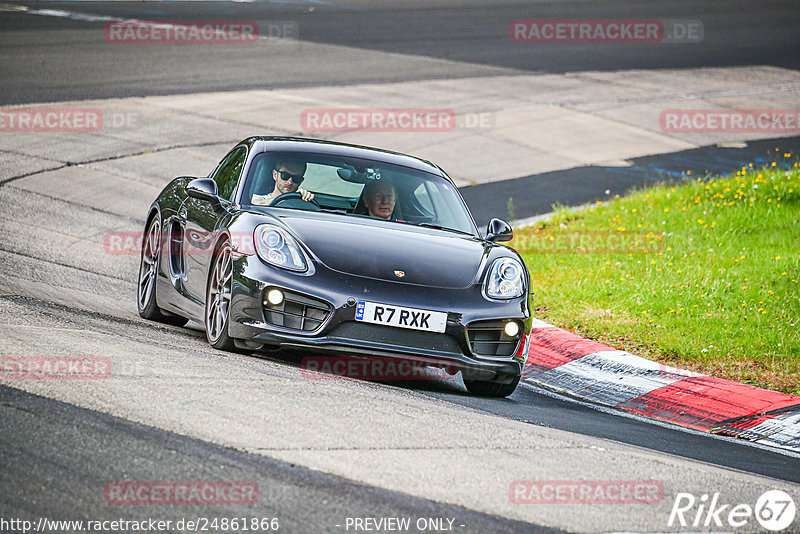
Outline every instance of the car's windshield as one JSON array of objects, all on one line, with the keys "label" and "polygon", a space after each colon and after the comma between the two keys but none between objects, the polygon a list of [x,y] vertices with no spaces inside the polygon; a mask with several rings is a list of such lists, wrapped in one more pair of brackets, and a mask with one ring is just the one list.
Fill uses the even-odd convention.
[{"label": "car's windshield", "polygon": [[[265,152],[254,157],[242,190],[241,204],[269,206],[280,208],[330,211],[349,216],[371,217],[400,223],[427,226],[471,234],[475,233],[474,225],[463,201],[453,185],[442,177],[422,171],[383,162],[304,153],[285,153]],[[303,189],[314,194],[314,204],[302,201],[299,195],[280,196]]]}]

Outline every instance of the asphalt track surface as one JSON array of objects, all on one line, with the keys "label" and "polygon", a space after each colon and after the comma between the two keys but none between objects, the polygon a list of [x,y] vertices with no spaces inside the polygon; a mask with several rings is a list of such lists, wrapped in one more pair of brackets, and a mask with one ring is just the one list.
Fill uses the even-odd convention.
[{"label": "asphalt track surface", "polygon": [[259,486],[259,498],[254,505],[232,506],[202,511],[191,505],[161,507],[155,512],[144,507],[124,516],[130,521],[141,521],[151,517],[178,522],[181,518],[216,517],[279,518],[280,529],[291,532],[337,531],[337,525],[345,525],[347,517],[452,517],[460,532],[522,532],[551,533],[559,530],[535,526],[363,485],[298,466],[213,445],[6,387],[0,385],[0,443],[4,465],[0,479],[5,487],[14,486],[14,492],[3,492],[0,504],[4,517],[61,518],[86,520],[109,517],[107,504],[98,489],[110,481],[133,480],[220,480],[253,482]]},{"label": "asphalt track surface", "polygon": [[[373,63],[349,70],[331,57],[305,57],[297,68],[270,69],[270,58],[248,56],[241,48],[212,47],[201,55],[175,47],[108,49],[96,30],[101,23],[0,11],[0,104],[15,104],[91,98],[262,88],[329,85],[520,72],[546,72],[762,64],[799,68],[800,44],[797,2],[742,2],[732,5],[709,2],[654,3],[508,2],[487,7],[479,2],[409,2],[388,6],[365,2],[217,3],[127,3],[25,2],[25,6],[77,11],[150,20],[246,19],[299,21],[300,40],[456,61],[451,68],[419,69],[419,62]],[[108,511],[96,488],[109,480],[208,480],[257,480],[263,496],[257,509],[247,508],[248,516],[280,516],[289,532],[343,531],[335,526],[346,516],[448,516],[463,522],[462,532],[548,532],[547,528],[356,482],[264,456],[241,451],[22,391],[4,384],[0,390],[0,516],[100,519]],[[459,383],[429,382],[421,384],[353,384],[356,399],[370,398],[374,388],[399,400],[409,395],[430,400],[433,409],[449,406],[465,409],[465,417],[479,414],[631,445],[643,454],[697,460],[699,466],[716,466],[795,483],[800,482],[800,464],[797,457],[728,439],[651,423],[643,419],[611,413],[529,386],[521,386],[507,401],[471,398]],[[13,293],[0,298],[9,333],[15,325],[61,324],[92,332],[119,333],[125,341],[151,345],[181,358],[209,358],[221,365],[230,365],[230,357],[206,348],[203,336],[195,330],[163,328],[138,320],[130,314],[133,293],[123,274],[116,278],[103,271],[74,273],[56,260],[48,268],[56,276],[75,277],[75,286],[109,284],[101,293],[110,312],[91,312],[91,298],[73,307],[53,304],[39,285],[22,292],[26,277],[39,268],[36,250],[28,256],[2,246],[3,277]],[[619,45],[612,49],[551,46],[535,53],[507,41],[507,22],[518,18],[670,18],[703,20],[707,38],[701,50],[675,45],[653,48]],[[297,357],[288,356],[235,360],[255,372],[278,376],[297,368]],[[198,515],[196,508],[159,510],[162,518]],[[127,518],[152,516],[150,509],[127,509]],[[8,198],[1,205],[11,211]]]},{"label": "asphalt track surface", "polygon": [[[51,16],[32,16],[8,10],[0,13],[0,105],[97,98],[309,86],[317,86],[506,74],[541,73],[745,65],[772,65],[797,69],[800,65],[800,13],[794,0],[724,2],[687,0],[671,2],[641,2],[622,0],[610,2],[513,0],[498,2],[463,0],[383,2],[355,1],[223,2],[22,2],[32,9],[59,10],[144,20],[254,20],[262,24],[277,21],[296,22],[300,41],[397,54],[389,61],[356,56],[337,50],[310,56],[282,48],[255,53],[245,45],[208,46],[199,54],[194,46],[137,44],[108,46],[98,28],[104,24]],[[509,41],[509,22],[520,19],[594,19],[701,20],[704,30],[702,48],[691,44],[585,46],[581,44],[528,44]],[[425,64],[408,57],[447,60]]]}]

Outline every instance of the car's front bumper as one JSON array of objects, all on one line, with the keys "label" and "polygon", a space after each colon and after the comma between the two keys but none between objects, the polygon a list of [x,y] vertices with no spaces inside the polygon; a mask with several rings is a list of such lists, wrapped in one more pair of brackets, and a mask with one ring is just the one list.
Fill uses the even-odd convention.
[{"label": "car's front bumper", "polygon": [[[473,379],[509,382],[519,376],[527,356],[525,348],[531,326],[530,305],[527,296],[507,301],[493,301],[485,297],[479,282],[468,288],[453,289],[424,287],[349,275],[318,266],[307,274],[291,273],[267,266],[254,256],[245,256],[235,261],[229,333],[232,338],[274,347],[306,349],[312,351],[311,355],[336,354],[398,358],[463,372]],[[365,323],[355,319],[357,301],[366,301],[448,313],[444,334]],[[308,297],[327,306],[329,310],[321,323],[309,323],[314,327],[307,331],[270,324],[266,318],[265,294],[272,287]],[[494,320],[514,320],[520,323],[522,336],[509,355],[477,355],[470,347],[468,327],[477,323]]]}]

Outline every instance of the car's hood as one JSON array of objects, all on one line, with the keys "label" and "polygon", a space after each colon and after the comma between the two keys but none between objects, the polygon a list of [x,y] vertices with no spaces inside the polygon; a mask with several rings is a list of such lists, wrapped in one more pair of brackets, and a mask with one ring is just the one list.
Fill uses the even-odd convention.
[{"label": "car's hood", "polygon": [[466,288],[473,282],[483,259],[491,248],[490,244],[473,237],[453,234],[394,223],[375,222],[362,219],[345,219],[339,215],[326,218],[282,217],[283,222],[313,253],[317,258],[329,268],[349,274],[391,281],[445,288]]}]

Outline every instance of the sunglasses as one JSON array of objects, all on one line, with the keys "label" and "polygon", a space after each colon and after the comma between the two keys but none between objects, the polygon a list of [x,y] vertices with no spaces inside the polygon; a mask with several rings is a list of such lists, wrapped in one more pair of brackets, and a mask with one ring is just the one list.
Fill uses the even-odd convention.
[{"label": "sunglasses", "polygon": [[292,180],[294,183],[299,184],[304,180],[304,176],[293,175],[285,171],[277,171],[280,178],[285,181]]}]

